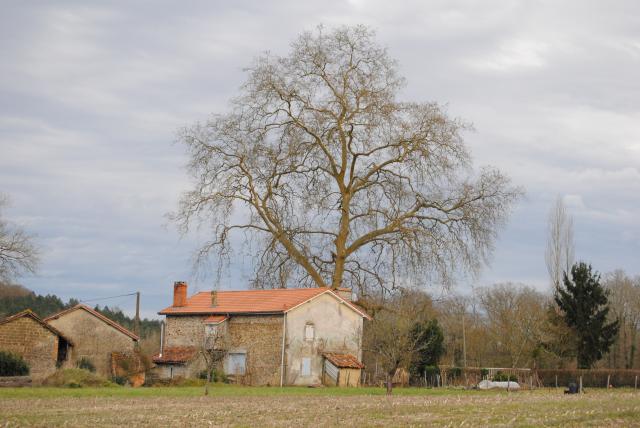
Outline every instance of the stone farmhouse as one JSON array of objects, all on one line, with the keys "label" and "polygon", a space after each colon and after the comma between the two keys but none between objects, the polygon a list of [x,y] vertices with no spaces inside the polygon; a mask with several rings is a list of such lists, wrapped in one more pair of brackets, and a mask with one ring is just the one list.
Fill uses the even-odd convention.
[{"label": "stone farmhouse", "polygon": [[159,355],[154,356],[158,378],[193,377],[207,367],[205,356],[217,351],[225,357],[217,363],[218,368],[239,382],[254,385],[310,385],[324,383],[330,385],[358,385],[362,368],[362,335],[364,320],[370,318],[365,311],[351,301],[351,290],[322,288],[198,292],[187,299],[187,283],[175,282],[173,304],[158,313],[167,316]]},{"label": "stone farmhouse", "polygon": [[31,378],[36,381],[41,380],[52,374],[59,367],[68,366],[74,343],[68,336],[39,318],[36,314],[29,310],[26,310],[0,321],[0,350],[10,352],[22,356],[29,366]]},{"label": "stone farmhouse", "polygon": [[133,354],[139,337],[114,321],[85,305],[80,304],[49,317],[44,320],[48,325],[61,332],[75,344],[69,363],[73,366],[83,358],[90,360],[96,369],[96,373],[106,377],[112,377],[112,354]]}]

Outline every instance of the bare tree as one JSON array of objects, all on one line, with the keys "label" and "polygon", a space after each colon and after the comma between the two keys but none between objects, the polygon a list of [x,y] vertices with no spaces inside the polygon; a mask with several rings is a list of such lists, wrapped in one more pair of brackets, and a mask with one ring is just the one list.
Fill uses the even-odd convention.
[{"label": "bare tree", "polygon": [[616,341],[609,352],[610,367],[631,369],[634,368],[638,345],[638,333],[640,329],[640,277],[633,279],[627,276],[625,272],[621,270],[617,270],[605,276],[604,285],[609,292],[609,302],[611,310],[611,318],[619,320],[620,328]]},{"label": "bare tree", "polygon": [[225,358],[228,352],[228,338],[227,323],[223,322],[218,324],[205,324],[205,331],[202,345],[200,348],[200,353],[204,361],[206,369],[206,379],[204,395],[208,395],[214,369],[219,369]]},{"label": "bare tree", "polygon": [[187,145],[190,155],[189,170],[196,180],[195,188],[183,196],[178,212],[173,217],[185,231],[194,223],[212,227],[213,237],[199,252],[199,260],[206,260],[213,249],[221,260],[230,261],[233,235],[243,240],[255,263],[255,287],[317,286],[394,287],[402,280],[432,278],[447,281],[455,270],[473,272],[488,258],[495,236],[520,191],[510,185],[508,178],[494,168],[483,168],[476,174],[471,168],[471,158],[460,134],[468,127],[460,120],[450,118],[437,103],[400,102],[396,97],[404,83],[387,51],[375,42],[372,30],[359,26],[304,33],[293,43],[289,56],[262,55],[248,71],[248,77],[229,112],[182,130],[179,139]]},{"label": "bare tree", "polygon": [[373,316],[373,320],[368,322],[364,329],[363,342],[363,349],[366,358],[371,358],[375,365],[383,369],[387,386],[387,392],[391,394],[392,380],[397,369],[402,368],[408,370],[418,351],[417,345],[420,338],[415,333],[415,328],[417,324],[434,318],[435,314],[432,305],[431,298],[423,292],[404,289],[396,292],[384,299],[380,296],[376,298],[371,297],[360,302]]},{"label": "bare tree", "polygon": [[549,214],[548,223],[548,233],[547,248],[545,254],[545,261],[554,292],[562,284],[563,272],[570,272],[574,261],[573,218],[568,214],[563,202],[562,197],[558,196]]},{"label": "bare tree", "polygon": [[20,227],[5,220],[2,216],[2,208],[8,205],[8,198],[0,194],[0,280],[9,283],[18,275],[28,272],[34,273],[38,264],[38,252],[33,242],[33,238]]},{"label": "bare tree", "polygon": [[535,352],[540,342],[544,325],[548,298],[530,287],[510,283],[506,283],[479,290],[479,298],[481,306],[487,316],[487,327],[494,350],[494,364],[506,365],[510,367],[521,367],[530,365]]}]

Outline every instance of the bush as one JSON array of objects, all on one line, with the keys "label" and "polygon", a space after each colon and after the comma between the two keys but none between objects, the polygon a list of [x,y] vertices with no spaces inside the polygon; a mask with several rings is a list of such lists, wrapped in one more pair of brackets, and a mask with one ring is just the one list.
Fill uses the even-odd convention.
[{"label": "bush", "polygon": [[480,371],[481,376],[483,379],[489,376],[489,370],[486,368],[482,368]]},{"label": "bush", "polygon": [[43,381],[43,385],[50,386],[75,388],[86,387],[98,387],[113,386],[113,384],[104,378],[84,369],[75,368],[73,369],[66,369],[58,370]]},{"label": "bush", "polygon": [[125,376],[112,376],[111,380],[112,382],[122,386],[126,385],[128,381],[128,378]]},{"label": "bush", "polygon": [[516,382],[518,381],[517,376],[513,375],[505,374],[499,371],[494,375],[493,380],[493,381],[500,382]]},{"label": "bush", "polygon": [[8,352],[0,351],[0,376],[24,376],[29,374],[29,367],[28,365],[21,356]]},{"label": "bush", "polygon": [[77,363],[77,368],[87,370],[92,373],[95,373],[96,369],[95,366],[90,359],[86,357],[82,357]]},{"label": "bush", "polygon": [[[228,383],[229,381],[227,375],[222,371],[214,368],[211,372],[211,382],[218,383],[216,382]],[[198,375],[198,379],[206,380],[207,378],[207,370],[202,370]]]}]

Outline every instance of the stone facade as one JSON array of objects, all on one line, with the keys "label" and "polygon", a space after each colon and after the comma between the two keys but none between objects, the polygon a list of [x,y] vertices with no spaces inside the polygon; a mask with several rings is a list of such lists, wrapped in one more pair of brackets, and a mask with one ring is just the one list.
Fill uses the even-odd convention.
[{"label": "stone facade", "polygon": [[279,385],[281,368],[283,315],[247,315],[231,317],[228,321],[228,333],[229,337],[228,346],[229,353],[242,352],[246,354],[246,373],[242,381],[252,385]]},{"label": "stone facade", "polygon": [[[240,315],[233,316],[219,325],[219,329],[224,329],[224,348],[230,353],[242,353],[246,355],[246,367],[244,376],[236,376],[238,382],[256,385],[280,385],[280,370],[282,338],[282,315]],[[192,315],[194,316],[167,316],[164,347],[193,346],[202,350],[205,336],[205,322],[206,316]],[[160,364],[155,373],[162,378],[181,376],[192,377],[206,368],[203,358],[197,358],[187,364]],[[217,368],[224,370],[226,361]]]},{"label": "stone facade", "polygon": [[201,347],[204,342],[204,321],[207,316],[198,315],[188,316],[166,316],[164,343],[164,347],[187,346]]},{"label": "stone facade", "polygon": [[96,373],[107,377],[111,377],[111,356],[112,352],[127,353],[133,353],[136,341],[131,337],[90,313],[82,309],[75,309],[47,319],[49,324],[60,331],[74,343],[74,348],[70,364],[74,365],[83,357],[88,358],[96,368]]},{"label": "stone facade", "polygon": [[[30,375],[35,381],[40,380],[55,372],[59,357],[60,345],[65,346],[64,339],[61,345],[59,336],[34,319],[28,316],[23,316],[6,323],[0,324],[0,350],[11,352],[22,356],[30,368]],[[64,363],[62,354],[60,364]]]}]

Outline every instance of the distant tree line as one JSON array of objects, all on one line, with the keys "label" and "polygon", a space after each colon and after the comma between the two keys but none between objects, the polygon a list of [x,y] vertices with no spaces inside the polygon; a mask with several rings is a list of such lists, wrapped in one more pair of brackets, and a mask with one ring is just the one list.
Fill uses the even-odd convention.
[{"label": "distant tree line", "polygon": [[[42,295],[37,294],[23,286],[14,284],[0,283],[0,320],[26,309],[30,309],[40,317],[45,318],[61,311],[72,307],[80,303],[79,300],[72,298],[65,302],[57,296],[52,294]],[[121,325],[130,330],[134,330],[134,319],[123,313],[121,309],[107,306],[101,307],[98,305],[93,308],[97,311]],[[160,320],[150,320],[145,318],[140,320],[140,335],[143,339],[158,335],[160,330]]]}]

